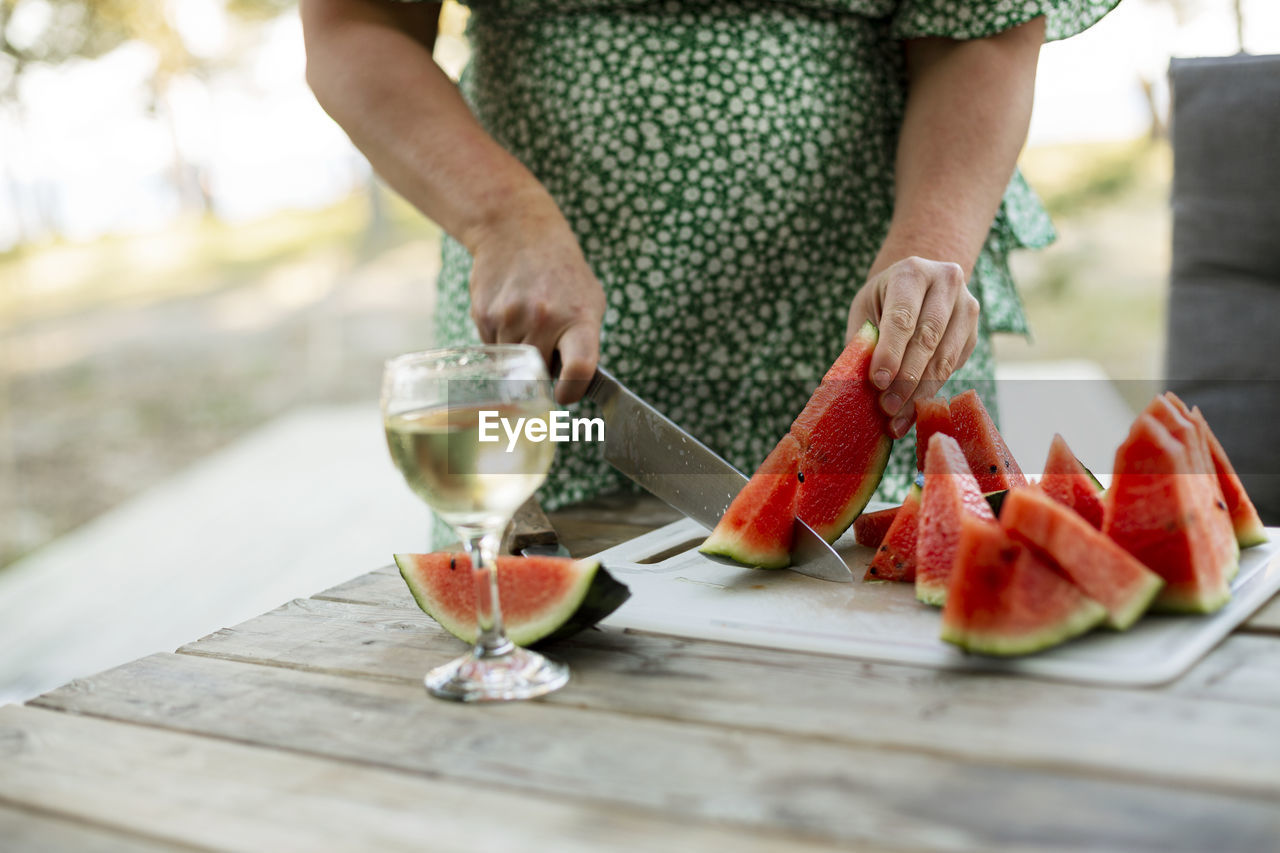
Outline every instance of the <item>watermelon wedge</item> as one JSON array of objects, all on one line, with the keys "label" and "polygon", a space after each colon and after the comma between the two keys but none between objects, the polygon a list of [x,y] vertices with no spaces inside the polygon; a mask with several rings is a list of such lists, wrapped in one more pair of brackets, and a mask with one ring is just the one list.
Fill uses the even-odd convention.
[{"label": "watermelon wedge", "polygon": [[878,486],[886,468],[892,443],[888,429],[889,419],[879,407],[879,392],[868,380],[870,360],[878,339],[878,329],[868,320],[846,346],[789,430],[801,448],[800,470],[802,477],[795,515],[812,527],[825,541],[834,542],[857,518]]},{"label": "watermelon wedge", "polygon": [[971,652],[1004,656],[1023,655],[1049,648],[1090,630],[1106,618],[1107,611],[1040,559],[1032,550],[1011,539],[1001,527],[964,514],[961,518],[955,560],[943,613],[941,639]]},{"label": "watermelon wedge", "polygon": [[956,440],[939,432],[931,437],[926,458],[925,481],[916,550],[916,597],[927,604],[940,605],[946,600],[951,567],[959,540],[962,518],[971,517],[995,525],[995,516],[983,495]]},{"label": "watermelon wedge", "polygon": [[897,506],[870,513],[863,513],[856,518],[853,525],[855,541],[861,546],[874,548],[878,547],[884,539],[901,507]]},{"label": "watermelon wedge", "polygon": [[1039,484],[1048,496],[1073,509],[1096,529],[1101,529],[1103,522],[1103,505],[1101,497],[1101,485],[1087,468],[1079,462],[1060,434],[1055,433]]},{"label": "watermelon wedge", "polygon": [[1023,487],[1009,491],[999,520],[1001,525],[1012,538],[1035,548],[1041,556],[1047,556],[1058,569],[1087,596],[1103,605],[1107,611],[1107,624],[1118,630],[1126,630],[1143,614],[1164,584],[1160,577],[1067,506],[1035,487]]},{"label": "watermelon wedge", "polygon": [[782,438],[734,500],[711,534],[698,550],[704,554],[724,556],[746,565],[762,568],[782,568],[788,566],[794,536],[796,503],[800,485],[799,480],[800,446],[789,433]]},{"label": "watermelon wedge", "polygon": [[958,442],[982,492],[994,492],[1026,484],[1026,478],[975,390],[969,390],[951,399],[949,405],[952,435]]},{"label": "watermelon wedge", "polygon": [[1188,409],[1183,401],[1171,392],[1166,392],[1164,396],[1181,414],[1193,423],[1207,443],[1227,508],[1230,514],[1239,547],[1246,548],[1264,544],[1268,541],[1268,535],[1259,514],[1248,496],[1240,479],[1221,444],[1213,433],[1199,408]]},{"label": "watermelon wedge", "polygon": [[916,573],[916,556],[918,525],[921,506],[921,488],[913,485],[902,505],[895,514],[894,518],[864,576],[863,581],[881,580],[886,581],[914,582]]},{"label": "watermelon wedge", "polygon": [[1238,548],[1230,524],[1224,523],[1220,490],[1207,488],[1204,477],[1191,475],[1196,471],[1189,452],[1157,418],[1145,413],[1138,416],[1116,454],[1112,484],[1105,497],[1104,533],[1166,581],[1152,608],[1186,612],[1212,612],[1222,607],[1230,598],[1229,579],[1238,566]]},{"label": "watermelon wedge", "polygon": [[[574,560],[569,558],[499,556],[498,561],[499,600],[507,635],[518,646],[565,638],[597,623],[618,608],[631,595],[627,587],[613,578],[597,560]],[[395,554],[395,563],[419,607],[453,635],[471,644],[477,639],[475,582],[469,557],[463,553],[440,552],[429,554]]]},{"label": "watermelon wedge", "polygon": [[[1211,455],[1207,438],[1170,400],[1163,396],[1156,396],[1144,411],[1161,423],[1186,451],[1189,467],[1182,474],[1191,480],[1197,489],[1211,496],[1208,505],[1215,510],[1208,512],[1202,522],[1212,527],[1216,538],[1222,538],[1229,534],[1234,540],[1235,534],[1229,510]],[[1239,547],[1237,542],[1235,548],[1237,558],[1227,576],[1229,582],[1238,570],[1238,557]]]},{"label": "watermelon wedge", "polygon": [[924,472],[928,445],[930,439],[934,433],[953,435],[949,404],[945,399],[938,397],[917,400],[915,405],[916,419],[915,427],[917,440],[916,449],[918,471]]}]

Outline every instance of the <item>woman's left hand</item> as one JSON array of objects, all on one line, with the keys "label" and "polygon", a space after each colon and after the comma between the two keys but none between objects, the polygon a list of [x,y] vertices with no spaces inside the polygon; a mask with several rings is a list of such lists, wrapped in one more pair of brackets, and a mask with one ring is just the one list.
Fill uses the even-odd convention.
[{"label": "woman's left hand", "polygon": [[850,308],[846,339],[850,339],[868,318],[879,327],[879,339],[870,364],[870,379],[882,393],[880,399],[883,410],[891,417],[890,430],[894,438],[901,438],[910,428],[915,416],[914,400],[933,396],[954,371],[966,361],[976,346],[980,305],[966,286],[964,270],[957,264],[909,257],[895,263],[872,277],[857,293]]}]

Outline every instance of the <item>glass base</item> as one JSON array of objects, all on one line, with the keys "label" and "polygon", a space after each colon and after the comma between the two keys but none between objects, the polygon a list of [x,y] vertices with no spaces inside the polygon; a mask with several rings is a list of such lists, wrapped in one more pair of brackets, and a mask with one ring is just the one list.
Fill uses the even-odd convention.
[{"label": "glass base", "polygon": [[569,666],[526,649],[515,647],[509,652],[495,657],[478,658],[472,653],[429,671],[423,681],[429,693],[440,698],[463,702],[509,701],[534,698],[554,691],[565,685],[569,679]]}]

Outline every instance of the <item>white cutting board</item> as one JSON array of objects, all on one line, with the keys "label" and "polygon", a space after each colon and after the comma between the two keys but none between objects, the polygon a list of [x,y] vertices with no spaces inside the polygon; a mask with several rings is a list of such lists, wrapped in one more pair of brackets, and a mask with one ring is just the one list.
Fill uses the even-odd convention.
[{"label": "white cutting board", "polygon": [[1232,599],[1220,612],[1203,616],[1146,615],[1126,633],[1100,630],[1047,651],[1016,659],[1000,659],[966,654],[939,639],[940,611],[916,601],[912,584],[860,581],[874,552],[855,543],[850,532],[835,545],[854,573],[854,583],[829,583],[792,572],[731,567],[698,554],[696,548],[709,531],[686,518],[597,554],[598,559],[632,591],[632,598],[602,624],[616,627],[687,637],[946,669],[1006,672],[1077,682],[1143,686],[1161,684],[1180,676],[1280,589],[1280,528],[1268,528],[1269,543],[1242,551],[1240,571],[1232,586]]}]

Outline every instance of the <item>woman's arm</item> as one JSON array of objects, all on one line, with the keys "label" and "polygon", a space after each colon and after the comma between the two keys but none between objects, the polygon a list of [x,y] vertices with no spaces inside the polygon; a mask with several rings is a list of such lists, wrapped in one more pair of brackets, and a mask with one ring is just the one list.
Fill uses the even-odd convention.
[{"label": "woman's arm", "polygon": [[1044,33],[1043,17],[988,38],[967,41],[933,38],[908,41],[905,45],[909,85],[906,108],[896,156],[895,208],[888,235],[850,312],[850,335],[868,318],[877,321],[882,334],[872,361],[872,381],[883,390],[882,407],[894,418],[891,429],[898,438],[910,427],[916,397],[931,396],[968,357],[976,344],[978,304],[965,285],[986,238],[1026,136],[1031,111],[1037,60]]},{"label": "woman's arm", "polygon": [[437,3],[404,4],[383,0],[302,0],[301,9],[307,56],[307,80],[321,105],[346,132],[386,182],[466,247],[474,258],[471,281],[472,315],[485,342],[525,342],[537,346],[548,361],[558,349],[562,365],[558,396],[563,403],[579,397],[595,370],[605,301],[601,286],[588,267],[574,235],[553,200],[533,175],[480,127],[456,87],[431,58],[440,7]]}]

